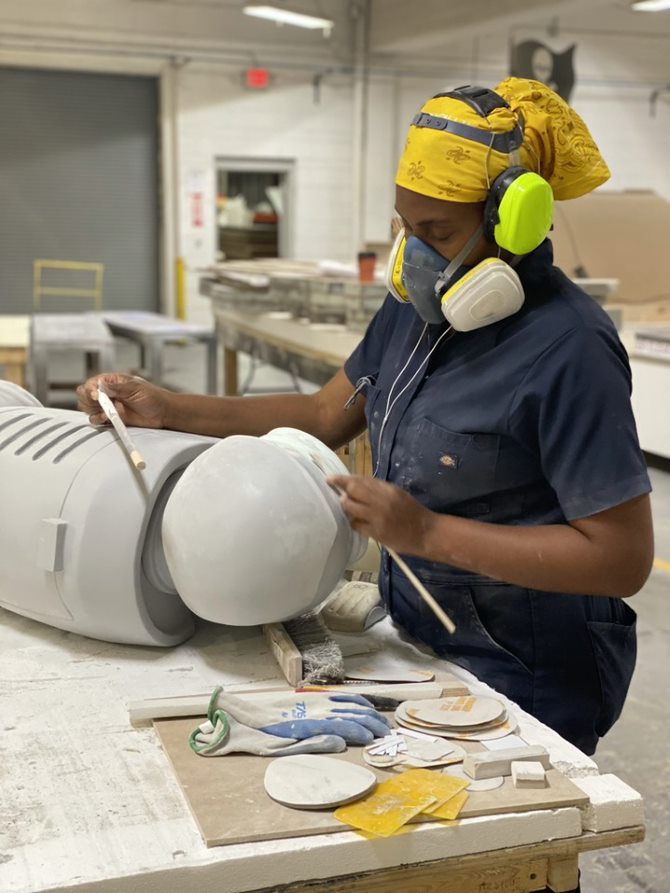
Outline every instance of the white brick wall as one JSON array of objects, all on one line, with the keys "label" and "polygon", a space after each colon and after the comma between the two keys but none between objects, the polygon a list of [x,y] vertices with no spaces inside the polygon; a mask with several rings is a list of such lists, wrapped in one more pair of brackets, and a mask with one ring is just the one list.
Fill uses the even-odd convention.
[{"label": "white brick wall", "polygon": [[[180,213],[177,248],[187,262],[190,317],[199,321],[209,319],[209,303],[197,296],[197,268],[213,262],[216,252],[215,199],[215,158],[220,155],[293,160],[295,168],[292,245],[295,257],[351,259],[357,250],[355,221],[363,220],[363,241],[382,241],[388,238],[396,163],[411,116],[428,96],[450,85],[475,81],[493,85],[506,74],[509,31],[490,20],[489,31],[447,47],[439,34],[432,52],[374,59],[370,79],[362,209],[355,189],[354,126],[355,102],[353,77],[328,73],[322,83],[320,104],[314,103],[313,72],[350,64],[353,30],[347,6],[339,0],[324,0],[324,11],[338,20],[332,41],[319,42],[295,29],[276,29],[239,22],[239,10],[204,7],[195,15],[191,9],[146,2],[128,3],[108,0],[72,0],[58,17],[40,0],[6,0],[0,19],[10,37],[52,38],[68,33],[83,41],[96,39],[96,46],[128,44],[127,48],[149,46],[160,56],[168,36],[176,53],[181,46],[238,53],[238,61],[227,65],[190,61],[176,73],[177,173]],[[595,12],[575,4],[559,4],[559,49],[576,41],[577,87],[573,101],[595,136],[612,171],[611,189],[654,189],[670,200],[670,102],[659,101],[655,120],[649,113],[649,94],[667,81],[667,17],[633,15],[611,1]],[[268,93],[244,91],[239,77],[252,48],[257,59],[265,59],[276,78]],[[191,228],[187,197],[195,181],[204,188],[204,228]],[[545,33],[552,11],[541,9],[535,33],[528,22],[528,34],[555,44]],[[306,65],[302,73],[282,68],[281,61]],[[49,64],[44,53],[34,64]],[[425,76],[414,76],[409,69],[421,69]],[[75,50],[66,57],[76,64]]]},{"label": "white brick wall", "polygon": [[[576,41],[577,84],[571,102],[589,127],[612,172],[612,178],[604,188],[616,190],[635,189],[654,190],[670,201],[670,169],[667,160],[670,155],[670,92],[657,103],[656,118],[650,116],[649,97],[653,89],[668,82],[667,43],[653,34],[579,34],[579,22],[575,21],[574,28],[559,39],[557,49]],[[456,84],[476,82],[493,86],[508,73],[507,45],[499,36],[484,36],[479,41],[479,53],[475,62],[479,73],[473,77],[471,60],[464,62],[460,71],[451,63],[449,71],[432,77],[401,76],[396,79],[377,77],[374,81],[374,135],[368,139],[367,169],[373,172],[375,194],[368,190],[365,209],[366,237],[369,241],[381,241],[388,230],[387,215],[393,204],[393,182],[397,160],[411,119],[426,98]],[[379,145],[385,140],[396,148],[390,153],[379,151]],[[534,36],[551,44],[550,40],[539,29]],[[615,21],[614,27],[623,28],[627,19]],[[562,26],[569,29],[570,21],[562,20]]]},{"label": "white brick wall", "polygon": [[[189,67],[178,75],[178,95],[179,171],[181,199],[180,241],[189,272],[189,316],[195,320],[205,320],[209,313],[209,301],[197,297],[197,268],[213,262],[216,250],[215,205],[215,159],[222,156],[294,160],[292,253],[299,258],[322,258],[351,259],[357,249],[352,240],[353,198],[352,172],[353,164],[352,132],[353,118],[353,95],[350,78],[326,78],[321,85],[319,103],[315,103],[313,85],[307,75],[279,75],[268,92],[250,92],[241,87],[238,72],[222,69]],[[205,226],[198,230],[191,228],[187,197],[194,175],[202,175],[205,194]]]}]

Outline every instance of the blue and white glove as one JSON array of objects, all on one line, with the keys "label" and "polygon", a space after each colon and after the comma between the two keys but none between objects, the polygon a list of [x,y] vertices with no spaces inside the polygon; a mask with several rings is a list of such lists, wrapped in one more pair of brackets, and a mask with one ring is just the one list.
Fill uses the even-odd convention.
[{"label": "blue and white glove", "polygon": [[364,745],[379,737],[383,737],[389,732],[389,724],[367,699],[357,694],[330,694],[326,692],[307,692],[299,694],[268,694],[262,699],[255,697],[245,698],[227,694],[219,687],[213,693],[208,710],[208,721],[193,732],[190,739],[191,748],[200,755],[212,756],[235,752],[242,752],[277,756],[300,753],[342,752],[347,744]]}]

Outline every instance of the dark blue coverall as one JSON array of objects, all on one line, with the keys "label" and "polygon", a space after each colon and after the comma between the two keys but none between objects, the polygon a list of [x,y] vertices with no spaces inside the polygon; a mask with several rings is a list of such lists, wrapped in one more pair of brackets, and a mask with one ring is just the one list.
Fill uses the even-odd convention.
[{"label": "dark blue coverall", "polygon": [[[627,357],[608,315],[553,265],[553,248],[548,239],[517,266],[527,299],[517,315],[473,332],[448,335],[428,364],[394,406],[379,440],[390,388],[413,350],[424,325],[411,305],[401,305],[389,296],[371,323],[362,342],[344,365],[348,379],[362,388],[376,477],[395,483],[433,511],[505,525],[567,524],[648,493],[651,489],[630,405],[631,376]],[[541,592],[511,585],[435,562],[408,557],[409,564],[454,620],[458,631],[450,637],[384,551],[381,564],[380,589],[389,614],[400,627],[444,657],[468,669],[588,754],[621,714],[636,658],[635,613],[621,598]],[[412,361],[393,390],[394,398],[405,386],[447,324],[430,326]]]}]

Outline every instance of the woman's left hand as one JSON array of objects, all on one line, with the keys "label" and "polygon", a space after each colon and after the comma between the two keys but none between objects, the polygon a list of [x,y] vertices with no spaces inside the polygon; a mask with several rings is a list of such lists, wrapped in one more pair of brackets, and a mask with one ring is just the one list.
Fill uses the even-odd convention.
[{"label": "woman's left hand", "polygon": [[353,527],[357,532],[401,553],[419,556],[425,554],[427,535],[436,517],[435,513],[428,510],[407,493],[393,484],[367,477],[345,475],[329,477],[327,482],[340,492],[341,504]]}]

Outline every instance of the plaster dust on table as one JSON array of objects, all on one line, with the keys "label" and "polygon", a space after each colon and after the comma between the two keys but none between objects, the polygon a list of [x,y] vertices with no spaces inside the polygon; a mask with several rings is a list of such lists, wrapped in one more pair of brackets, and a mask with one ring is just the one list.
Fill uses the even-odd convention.
[{"label": "plaster dust on table", "polygon": [[[281,684],[279,671],[258,630],[225,628],[202,622],[191,640],[170,651],[107,644],[66,633],[7,612],[0,612],[0,768],[3,796],[0,805],[0,852],[14,857],[0,865],[1,893],[29,893],[99,883],[98,893],[191,893],[209,882],[217,893],[239,893],[292,881],[298,869],[304,877],[321,878],[340,875],[344,863],[354,872],[467,853],[580,834],[580,812],[573,808],[462,820],[457,835],[444,836],[444,828],[422,827],[406,837],[376,842],[374,852],[352,832],[206,849],[174,776],[152,729],[132,730],[125,707],[128,700],[212,691],[217,683],[241,689],[245,683]],[[500,697],[465,671],[402,641],[388,618],[376,625],[365,637],[402,665],[456,675],[477,694]],[[555,764],[580,777],[598,774],[594,763],[537,721],[522,715],[520,733],[526,742],[546,745]],[[183,873],[199,865],[197,876]]]}]

